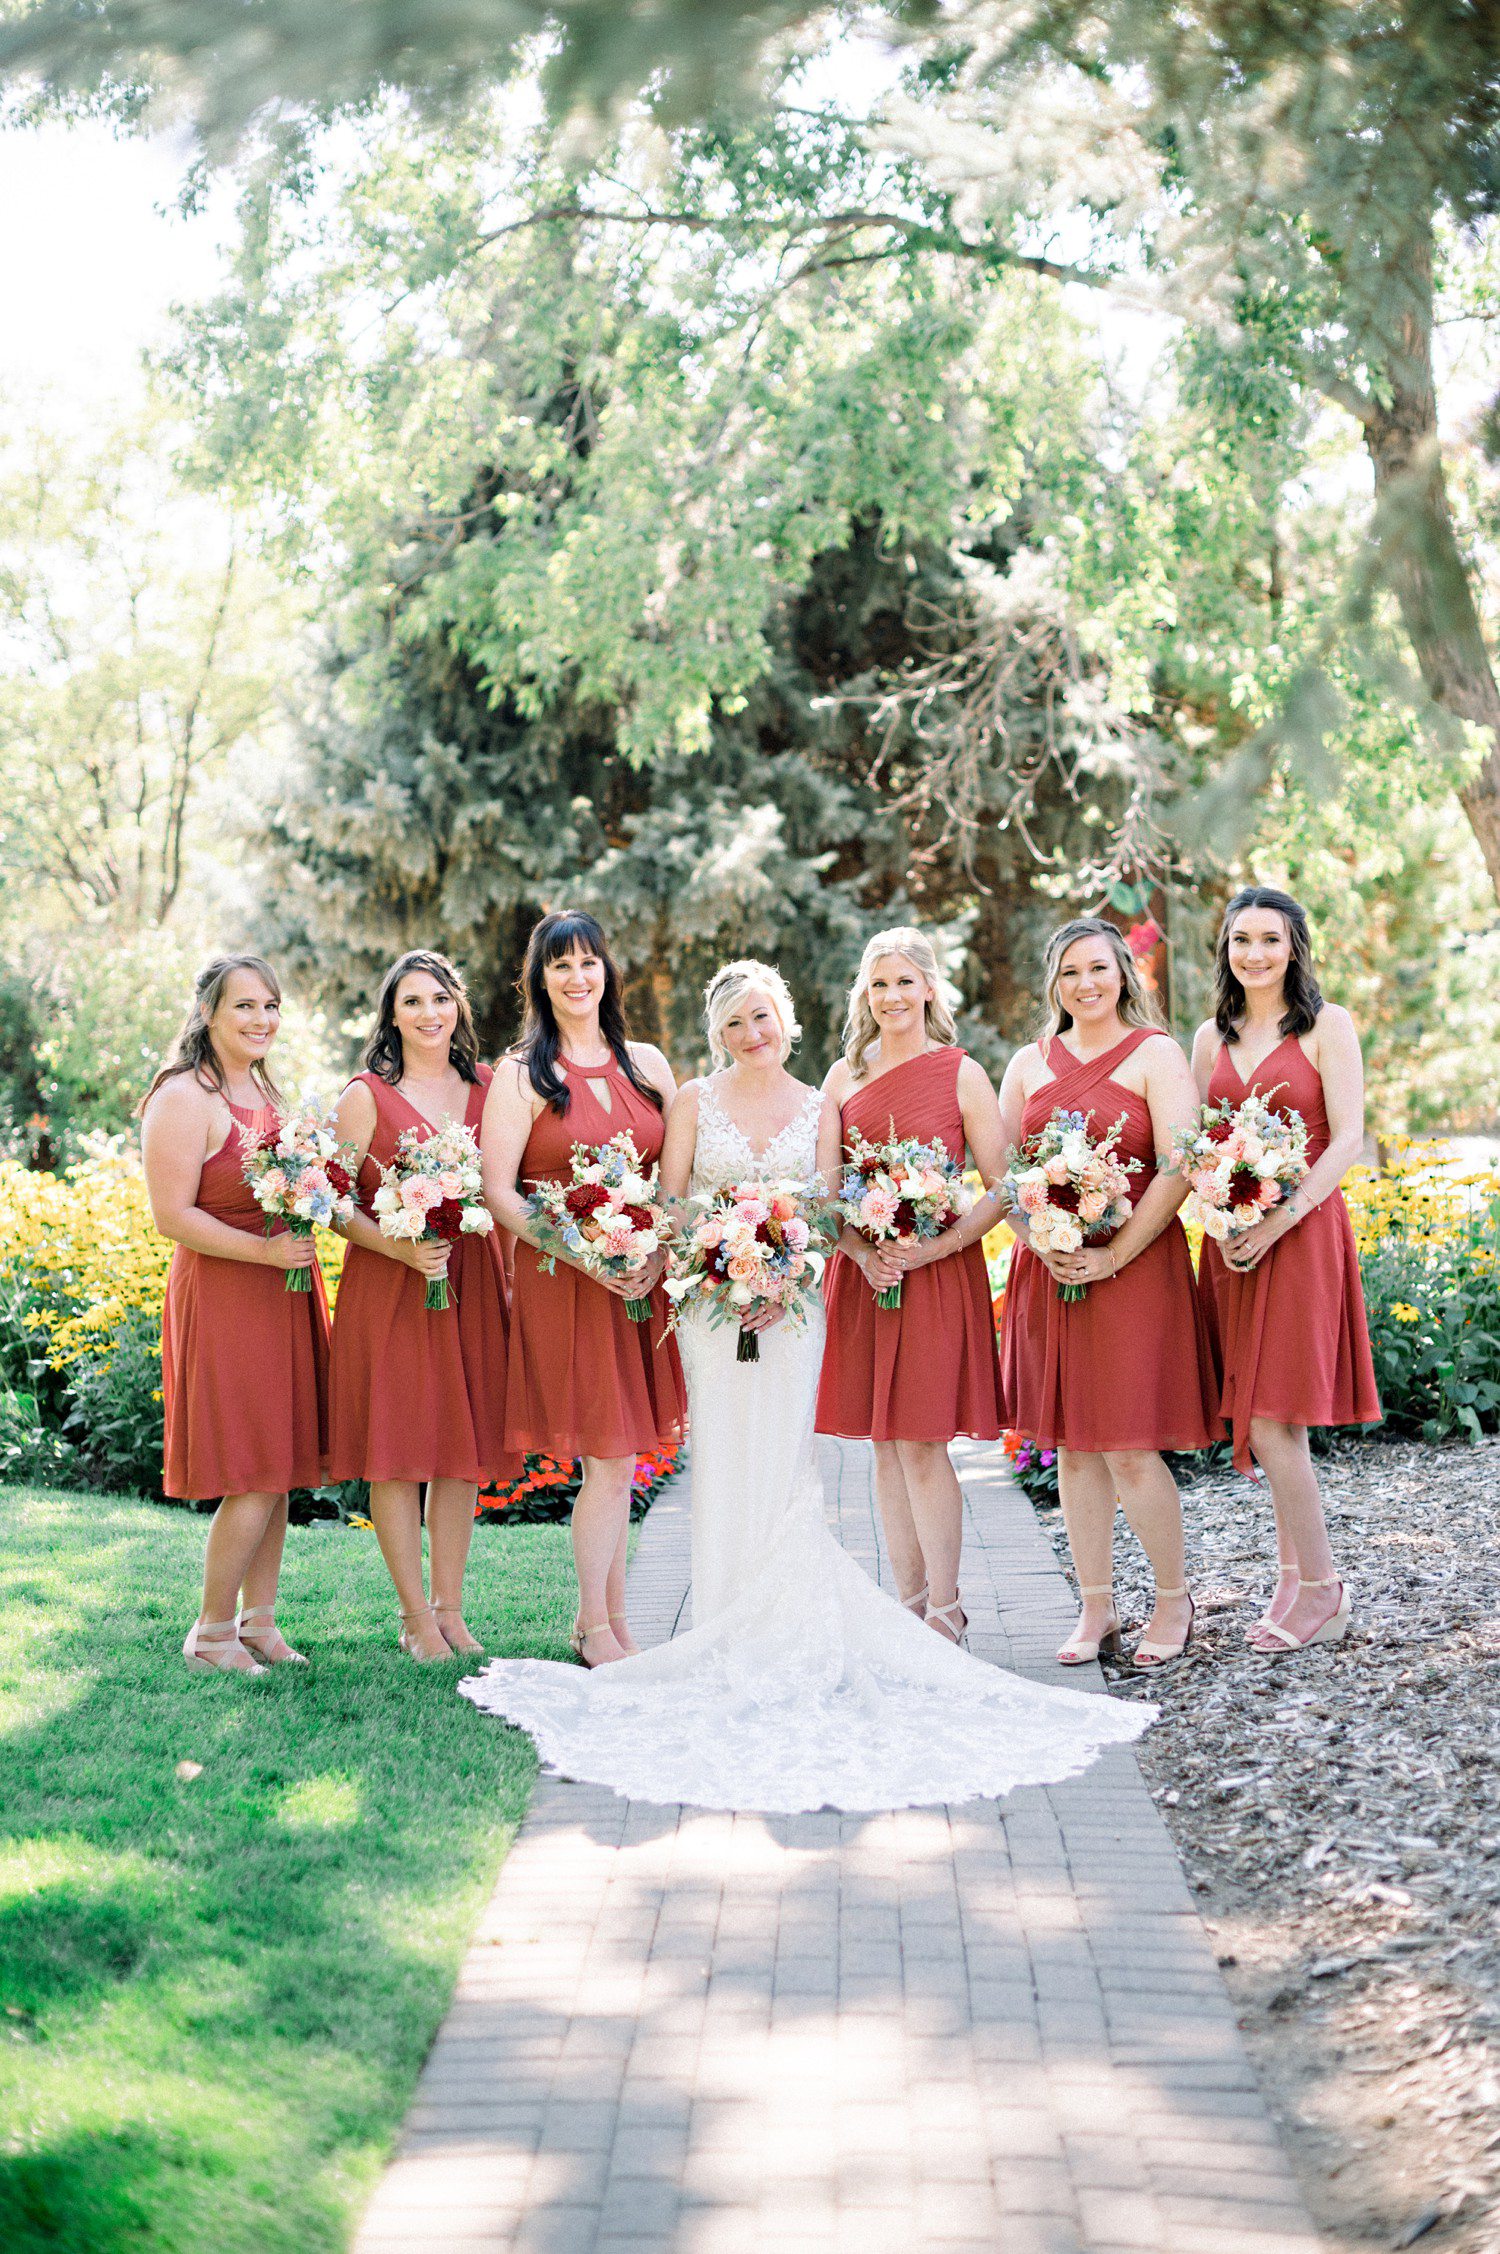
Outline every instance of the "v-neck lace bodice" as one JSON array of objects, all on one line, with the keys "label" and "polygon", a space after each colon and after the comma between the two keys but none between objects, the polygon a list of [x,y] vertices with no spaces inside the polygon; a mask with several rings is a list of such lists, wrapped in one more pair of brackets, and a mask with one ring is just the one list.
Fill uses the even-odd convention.
[{"label": "v-neck lace bodice", "polygon": [[747,1179],[809,1179],[815,1171],[820,1096],[816,1090],[808,1089],[798,1112],[770,1140],[758,1156],[744,1130],[728,1115],[718,1091],[716,1077],[709,1077],[700,1086],[697,1134],[689,1187],[692,1195],[709,1195]]}]

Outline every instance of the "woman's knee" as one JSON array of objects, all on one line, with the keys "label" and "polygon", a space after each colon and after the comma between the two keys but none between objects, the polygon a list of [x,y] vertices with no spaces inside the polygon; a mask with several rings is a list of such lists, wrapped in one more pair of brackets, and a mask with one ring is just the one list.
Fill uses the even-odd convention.
[{"label": "woman's knee", "polygon": [[1158,1480],[1165,1472],[1164,1460],[1158,1450],[1137,1450],[1105,1451],[1104,1460],[1117,1486],[1123,1489],[1135,1489]]}]

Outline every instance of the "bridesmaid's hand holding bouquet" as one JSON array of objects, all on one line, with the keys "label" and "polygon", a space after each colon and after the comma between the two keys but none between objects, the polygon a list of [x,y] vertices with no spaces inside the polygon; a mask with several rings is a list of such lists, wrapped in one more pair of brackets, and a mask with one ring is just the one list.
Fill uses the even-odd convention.
[{"label": "bridesmaid's hand holding bouquet", "polygon": [[[352,1155],[340,1141],[331,1111],[310,1098],[255,1135],[241,1127],[245,1178],[265,1217],[268,1236],[276,1219],[284,1220],[292,1237],[310,1241],[316,1227],[331,1227],[336,1219],[347,1218],[354,1208]],[[312,1288],[312,1260],[302,1260],[286,1269],[285,1290],[308,1294]]]},{"label": "bridesmaid's hand holding bouquet", "polygon": [[760,1360],[758,1329],[747,1325],[784,1314],[796,1325],[804,1322],[822,1275],[824,1256],[813,1244],[820,1227],[812,1206],[819,1185],[754,1180],[688,1201],[687,1232],[674,1253],[666,1290],[672,1301],[674,1327],[690,1299],[705,1305],[713,1328],[732,1321],[740,1327],[735,1358],[743,1364]]},{"label": "bridesmaid's hand holding bouquet", "polygon": [[1227,1248],[1283,1205],[1308,1172],[1306,1123],[1295,1109],[1282,1114],[1272,1109],[1267,1095],[1257,1093],[1202,1106],[1174,1138],[1169,1166],[1190,1184],[1185,1210],[1202,1225],[1206,1235]]},{"label": "bridesmaid's hand holding bouquet", "polygon": [[[1027,1240],[1039,1254],[1077,1252],[1087,1239],[1116,1231],[1133,1212],[1129,1175],[1141,1169],[1139,1160],[1119,1158],[1117,1147],[1123,1116],[1102,1138],[1090,1138],[1086,1114],[1058,1109],[1044,1127],[1021,1143],[1002,1181],[1012,1208],[1025,1219]],[[1058,1282],[1058,1297],[1067,1303],[1083,1299],[1088,1287],[1084,1283]]]},{"label": "bridesmaid's hand holding bouquet", "polygon": [[[461,1235],[490,1233],[494,1220],[481,1196],[480,1156],[473,1132],[464,1122],[454,1121],[426,1135],[418,1127],[405,1130],[398,1139],[393,1163],[382,1171],[382,1179],[371,1203],[380,1233],[392,1242],[451,1244]],[[430,1311],[445,1311],[451,1302],[445,1272],[427,1277],[424,1305]]]},{"label": "bridesmaid's hand holding bouquet", "polygon": [[[629,1132],[622,1132],[600,1146],[573,1145],[569,1181],[540,1181],[528,1196],[528,1213],[543,1272],[553,1274],[558,1256],[565,1256],[587,1273],[617,1289],[634,1281],[664,1246],[668,1223],[659,1199],[657,1166],[646,1164]],[[626,1295],[626,1312],[637,1324],[650,1318],[650,1298],[631,1292]]]},{"label": "bridesmaid's hand holding bouquet", "polygon": [[[834,1209],[843,1222],[872,1244],[902,1245],[932,1242],[964,1215],[971,1201],[960,1167],[942,1143],[897,1137],[876,1145],[856,1132],[850,1139]],[[887,1311],[900,1308],[903,1282],[899,1279],[876,1293],[876,1305]]]}]

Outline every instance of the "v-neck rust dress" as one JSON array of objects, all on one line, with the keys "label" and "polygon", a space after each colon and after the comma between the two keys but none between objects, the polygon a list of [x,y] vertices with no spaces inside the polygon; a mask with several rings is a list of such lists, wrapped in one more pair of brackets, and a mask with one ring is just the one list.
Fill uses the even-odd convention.
[{"label": "v-neck rust dress", "polygon": [[[1057,1283],[1034,1253],[1017,1243],[1006,1290],[1000,1344],[1002,1377],[1015,1428],[1045,1445],[1088,1453],[1109,1450],[1195,1450],[1223,1437],[1219,1379],[1208,1324],[1196,1293],[1186,1233],[1175,1216],[1161,1234],[1114,1277],[1092,1283],[1079,1301],[1060,1300]],[[1140,1161],[1140,1171],[1131,1176],[1133,1204],[1143,1197],[1156,1170],[1155,1139],[1147,1100],[1115,1081],[1111,1074],[1153,1033],[1137,1027],[1103,1055],[1081,1062],[1058,1040],[1043,1053],[1052,1077],[1028,1098],[1022,1118],[1022,1139],[1039,1132],[1058,1109],[1086,1114],[1091,1135],[1103,1136],[1124,1115],[1117,1147],[1122,1157]]]},{"label": "v-neck rust dress", "polygon": [[[660,1285],[652,1295],[650,1318],[638,1325],[627,1313],[624,1299],[560,1259],[551,1275],[543,1273],[536,1248],[517,1238],[505,1426],[511,1448],[569,1460],[583,1455],[619,1459],[677,1442],[684,1431],[686,1394],[677,1345],[667,1331],[668,1305]],[[559,1059],[570,1094],[565,1116],[546,1106],[535,1120],[521,1161],[519,1185],[524,1193],[543,1179],[567,1180],[574,1144],[596,1146],[628,1130],[645,1161],[658,1160],[664,1139],[664,1115],[632,1085],[616,1062],[585,1070]],[[605,1083],[610,1106],[601,1103],[590,1082]]]},{"label": "v-neck rust dress", "polygon": [[[425,1278],[404,1263],[358,1244],[349,1244],[337,1296],[333,1329],[330,1477],[421,1482],[444,1478],[483,1485],[516,1474],[522,1464],[504,1443],[504,1409],[508,1352],[507,1294],[497,1231],[484,1236],[462,1235],[453,1243],[447,1272],[450,1302],[446,1311],[425,1308]],[[400,1134],[416,1126],[426,1140],[433,1126],[396,1088],[369,1071],[358,1075],[376,1103],[376,1126],[356,1184],[361,1209],[369,1216],[383,1167],[392,1164]],[[480,1064],[478,1083],[469,1090],[464,1120],[477,1136],[492,1069]]]},{"label": "v-neck rust dress", "polygon": [[[207,1500],[238,1493],[279,1493],[320,1484],[324,1476],[328,1381],[328,1312],[321,1277],[314,1266],[310,1292],[287,1291],[286,1270],[210,1255],[177,1245],[169,1269],[162,1324],[165,1495],[184,1500]],[[265,1233],[265,1218],[244,1177],[240,1127],[254,1135],[272,1122],[275,1111],[229,1106],[236,1126],[202,1168],[196,1205],[218,1220],[257,1239]],[[287,1224],[277,1220],[271,1233],[282,1234]]]},{"label": "v-neck rust dress", "polygon": [[[816,1429],[820,1432],[875,1440],[948,1441],[961,1434],[993,1440],[1006,1425],[984,1254],[978,1243],[904,1276],[900,1307],[884,1311],[858,1265],[840,1252],[830,1262],[826,1289],[827,1339],[817,1402]],[[941,1142],[960,1164],[966,1148],[957,1084],[964,1050],[949,1046],[924,1053],[855,1086],[841,1108],[845,1142],[856,1132],[875,1143],[898,1137]]]},{"label": "v-neck rust dress", "polygon": [[[1370,1424],[1382,1420],[1352,1225],[1341,1191],[1336,1189],[1282,1237],[1252,1271],[1231,1271],[1213,1240],[1205,1239],[1200,1260],[1199,1291],[1223,1367],[1222,1411],[1233,1427],[1235,1465],[1250,1471],[1249,1426],[1255,1414],[1294,1426]],[[1308,1130],[1308,1165],[1315,1164],[1331,1141],[1321,1076],[1295,1036],[1288,1036],[1242,1081],[1228,1045],[1221,1045],[1209,1083],[1208,1100],[1237,1102],[1256,1092],[1278,1113],[1299,1112]]]}]

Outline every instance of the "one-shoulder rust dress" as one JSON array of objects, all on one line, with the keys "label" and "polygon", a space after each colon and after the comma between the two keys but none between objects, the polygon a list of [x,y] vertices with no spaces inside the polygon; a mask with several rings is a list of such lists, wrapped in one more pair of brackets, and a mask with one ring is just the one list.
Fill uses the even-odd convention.
[{"label": "one-shoulder rust dress", "polygon": [[[816,1428],[819,1432],[877,1440],[948,1441],[959,1435],[995,1439],[1006,1426],[983,1247],[977,1243],[905,1275],[898,1309],[884,1311],[858,1265],[840,1252],[830,1262],[826,1289],[827,1339],[818,1394]],[[965,1051],[949,1045],[908,1060],[855,1087],[841,1108],[846,1151],[855,1132],[876,1143],[898,1138],[940,1142],[962,1163],[966,1140],[956,1085]]]},{"label": "one-shoulder rust dress", "polygon": [[[543,1273],[535,1247],[516,1240],[505,1430],[511,1448],[569,1460],[581,1456],[619,1459],[679,1441],[685,1425],[685,1385],[676,1342],[667,1332],[668,1304],[660,1286],[652,1293],[650,1317],[639,1325],[629,1316],[623,1299],[560,1258],[551,1274]],[[568,1180],[574,1144],[597,1146],[628,1130],[644,1161],[658,1160],[664,1139],[664,1115],[632,1085],[616,1061],[584,1070],[559,1058],[571,1096],[566,1116],[546,1106],[535,1120],[520,1165],[522,1193],[544,1179]],[[606,1083],[610,1106],[602,1104],[590,1082]]]},{"label": "one-shoulder rust dress", "polygon": [[[1292,1228],[1249,1273],[1229,1269],[1212,1240],[1204,1239],[1198,1287],[1223,1368],[1222,1408],[1233,1430],[1235,1465],[1250,1472],[1249,1429],[1253,1415],[1299,1426],[1371,1424],[1382,1420],[1352,1225],[1341,1191],[1336,1190]],[[1275,1112],[1299,1112],[1308,1130],[1307,1160],[1314,1165],[1331,1141],[1321,1076],[1295,1036],[1288,1036],[1242,1081],[1227,1045],[1221,1046],[1209,1083],[1208,1100],[1238,1102],[1251,1092],[1261,1095]]]},{"label": "one-shoulder rust dress", "polygon": [[[1219,1378],[1208,1325],[1196,1294],[1187,1237],[1177,1217],[1115,1277],[1092,1283],[1080,1300],[1065,1302],[1039,1257],[1017,1242],[1006,1291],[1000,1341],[1002,1379],[1015,1428],[1047,1446],[1092,1453],[1107,1450],[1195,1450],[1223,1437]],[[1045,1053],[1051,1077],[1026,1101],[1022,1139],[1040,1131],[1058,1109],[1084,1113],[1096,1138],[1123,1118],[1118,1145],[1121,1157],[1141,1162],[1132,1178],[1132,1203],[1139,1203],[1156,1169],[1155,1140],[1147,1100],[1114,1081],[1112,1074],[1152,1033],[1133,1028],[1108,1052],[1084,1062],[1055,1039]]]},{"label": "one-shoulder rust dress", "polygon": [[[461,1236],[452,1243],[447,1272],[449,1308],[426,1309],[424,1276],[396,1258],[350,1243],[338,1290],[333,1327],[330,1474],[336,1479],[419,1482],[442,1478],[481,1485],[516,1474],[522,1462],[505,1447],[504,1426],[508,1322],[507,1295],[497,1232]],[[393,1163],[400,1134],[416,1127],[425,1141],[434,1128],[393,1085],[367,1071],[358,1076],[376,1103],[376,1126],[356,1184],[361,1207],[368,1217],[383,1168]],[[492,1069],[481,1064],[478,1083],[469,1089],[464,1121],[477,1135]]]},{"label": "one-shoulder rust dress", "polygon": [[[163,1314],[164,1493],[177,1499],[204,1500],[240,1493],[278,1493],[323,1482],[328,1388],[328,1312],[321,1277],[314,1266],[310,1292],[288,1291],[285,1270],[208,1255],[178,1244],[170,1263]],[[245,1179],[240,1128],[255,1136],[274,1121],[275,1112],[229,1106],[237,1127],[203,1166],[196,1203],[202,1211],[248,1235],[263,1236],[266,1220]]]}]

